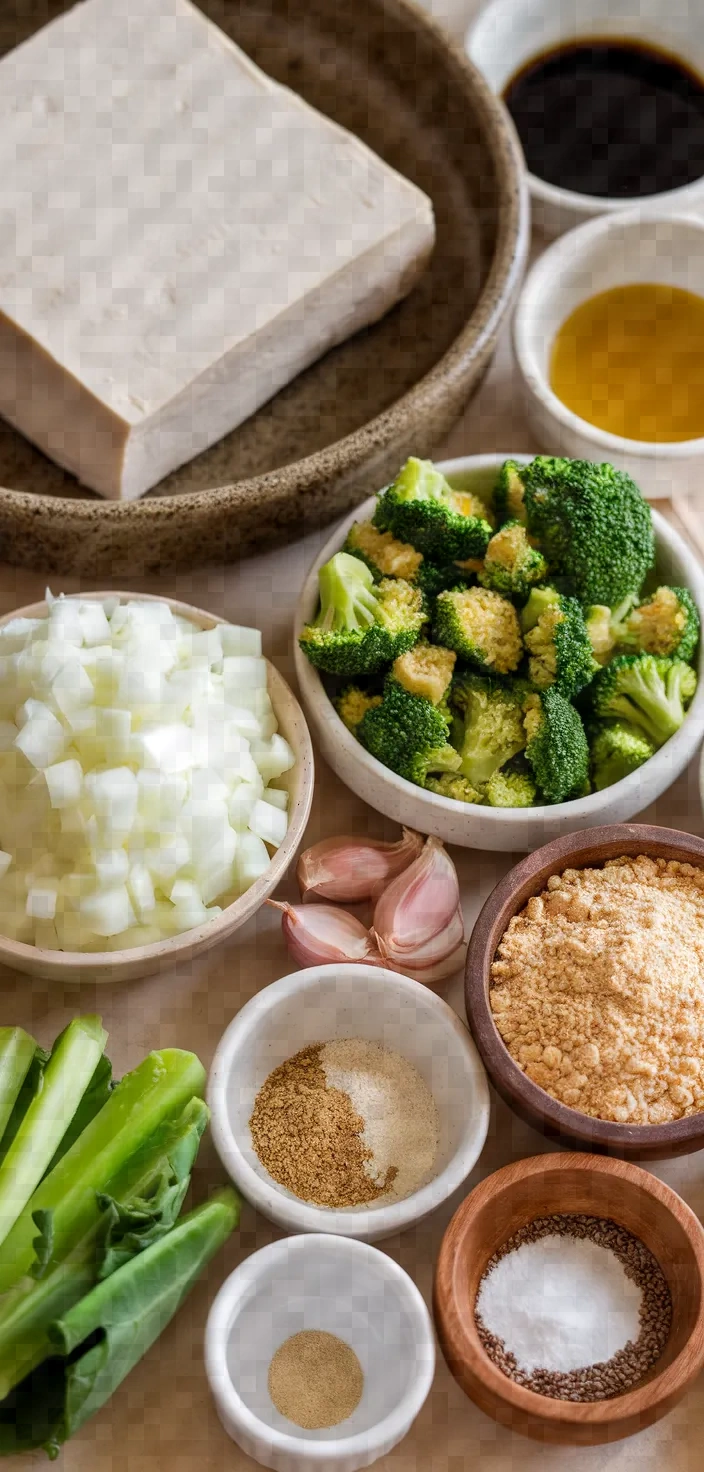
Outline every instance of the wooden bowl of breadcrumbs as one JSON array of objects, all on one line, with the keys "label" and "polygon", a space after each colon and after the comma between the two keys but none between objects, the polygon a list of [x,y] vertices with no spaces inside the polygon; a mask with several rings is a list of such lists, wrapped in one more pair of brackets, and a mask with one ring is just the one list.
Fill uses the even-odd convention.
[{"label": "wooden bowl of breadcrumbs", "polygon": [[704,840],[685,833],[649,825],[626,824],[601,827],[555,839],[516,865],[495,888],[479,915],[468,948],[465,979],[466,1017],[487,1071],[498,1092],[519,1116],[546,1136],[580,1148],[632,1159],[657,1159],[704,1148]]}]

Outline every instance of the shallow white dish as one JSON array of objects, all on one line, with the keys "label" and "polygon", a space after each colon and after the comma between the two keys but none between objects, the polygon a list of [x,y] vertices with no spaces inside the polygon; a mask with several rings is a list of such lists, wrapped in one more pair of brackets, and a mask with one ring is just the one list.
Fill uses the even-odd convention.
[{"label": "shallow white dish", "polygon": [[[698,689],[681,729],[646,764],[613,787],[570,802],[527,809],[502,809],[462,804],[420,788],[399,777],[366,752],[340,720],[318,674],[298,646],[297,639],[302,626],[315,615],[318,601],[318,569],[341,548],[352,522],[370,517],[377,499],[373,496],[343,521],[321,551],[305,581],[297,609],[295,627],[295,660],[301,698],[323,755],[340,779],[371,807],[402,824],[460,846],[507,852],[528,852],[563,834],[601,824],[629,820],[662,794],[682,772],[698,748],[704,729],[704,649],[700,644]],[[657,550],[657,573],[662,581],[689,587],[704,617],[704,573],[684,541],[661,515],[653,511]],[[487,491],[494,483],[498,469],[507,457],[525,464],[531,457],[507,453],[460,458],[440,465],[454,485]]]},{"label": "shallow white dish", "polygon": [[[269,1244],[246,1259],[224,1283],[211,1308],[205,1331],[205,1369],[224,1429],[251,1458],[277,1472],[355,1472],[386,1454],[406,1435],[429,1393],[436,1363],[431,1317],[415,1284],[395,1262],[371,1246],[334,1236],[304,1235]],[[292,1335],[306,1329],[320,1329],[341,1337],[356,1353],[364,1374],[364,1390],[356,1411],[337,1427],[305,1432],[276,1411],[267,1390],[268,1366],[277,1348]]]},{"label": "shallow white dish", "polygon": [[[0,935],[0,963],[30,976],[66,983],[124,982],[147,976],[193,959],[228,937],[254,915],[283,878],[299,847],[310,814],[314,785],[314,762],[310,735],[298,701],[276,668],[267,660],[268,690],[280,730],[294,751],[297,763],[281,780],[289,795],[289,826],[283,842],[277,850],[267,871],[240,897],[224,908],[221,915],[201,926],[154,944],[103,952],[82,952],[54,951],[15,941]],[[199,628],[209,629],[226,621],[185,603],[139,593],[140,601],[167,603],[174,614],[189,619]],[[45,601],[13,611],[0,620],[0,627],[11,619],[45,617],[47,610]],[[114,590],[81,594],[84,601],[100,601],[110,597],[126,600],[135,595]]]},{"label": "shallow white dish", "polygon": [[[448,1004],[422,984],[381,968],[347,963],[309,968],[289,975],[263,989],[241,1009],[222,1037],[215,1054],[207,1089],[214,1143],[225,1169],[249,1202],[278,1226],[297,1232],[327,1232],[368,1241],[381,1239],[422,1220],[466,1181],[484,1146],[489,1122],[489,1095],[485,1072],[468,1031]],[[393,1049],[415,1065],[433,1094],[440,1119],[440,1138],[431,1180],[407,1198],[387,1205],[337,1210],[306,1204],[272,1179],[259,1160],[252,1145],[249,1124],[255,1097],[271,1071],[306,1045],[347,1037],[362,1037]]]},{"label": "shallow white dish", "polygon": [[[468,29],[465,42],[467,53],[499,96],[515,73],[532,58],[561,44],[592,37],[637,38],[682,58],[689,66],[704,74],[704,11],[699,0],[678,0],[678,4],[668,4],[663,0],[580,0],[580,4],[567,4],[562,0],[489,0]],[[528,172],[534,226],[547,235],[554,236],[598,215],[646,205],[663,213],[704,211],[704,178],[682,187],[633,200],[589,195],[554,186]]]},{"label": "shallow white dish", "polygon": [[607,461],[629,472],[649,498],[668,497],[674,484],[683,493],[701,498],[704,467],[704,438],[660,444],[622,438],[596,427],[567,408],[549,386],[549,369],[552,346],[559,327],[577,306],[594,295],[616,286],[646,282],[681,287],[704,297],[704,221],[684,218],[658,218],[631,211],[603,217],[572,231],[551,245],[532,267],[522,288],[513,323],[513,342],[527,417],[538,440],[549,453]]}]

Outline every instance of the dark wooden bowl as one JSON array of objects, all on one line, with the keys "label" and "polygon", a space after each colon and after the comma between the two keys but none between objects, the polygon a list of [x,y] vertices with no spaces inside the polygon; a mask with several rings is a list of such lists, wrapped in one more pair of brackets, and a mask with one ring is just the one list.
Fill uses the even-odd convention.
[{"label": "dark wooden bowl", "polygon": [[[704,1231],[696,1216],[674,1191],[636,1165],[592,1155],[567,1153],[536,1156],[504,1167],[479,1184],[458,1209],[443,1238],[435,1275],[434,1310],[439,1339],[448,1365],[465,1392],[482,1410],[513,1430],[545,1442],[590,1445],[618,1440],[644,1429],[671,1410],[704,1366]],[[670,1288],[673,1306],[672,1332],[662,1355],[642,1382],[626,1394],[602,1402],[572,1403],[544,1397],[513,1382],[491,1362],[481,1344],[473,1317],[477,1291],[488,1260],[508,1237],[539,1215],[576,1212],[610,1218],[637,1236],[656,1257]]]},{"label": "dark wooden bowl", "polygon": [[508,872],[492,892],[479,915],[468,946],[465,977],[465,1001],[468,1023],[488,1073],[498,1092],[521,1118],[548,1137],[574,1146],[634,1159],[656,1159],[688,1153],[704,1147],[704,1112],[658,1126],[623,1125],[594,1118],[557,1101],[527,1077],[513,1059],[495,1026],[489,1002],[491,967],[498,945],[512,917],[522,909],[529,898],[542,892],[549,877],[567,868],[596,867],[608,859],[641,854],[704,865],[704,840],[682,832],[643,824],[625,824],[601,827],[561,837],[535,851]]},{"label": "dark wooden bowl", "polygon": [[[266,72],[354,133],[433,198],[438,238],[431,262],[414,292],[379,322],[328,353],[224,439],[176,471],[138,503],[107,503],[85,489],[0,420],[0,544],[4,561],[57,573],[115,579],[235,559],[256,545],[285,541],[334,519],[392,478],[408,454],[427,456],[454,424],[490,363],[498,332],[520,284],[529,240],[528,196],[520,150],[507,112],[466,54],[420,6],[399,0],[209,0],[196,2]],[[0,55],[72,5],[75,0],[1,0]]]}]

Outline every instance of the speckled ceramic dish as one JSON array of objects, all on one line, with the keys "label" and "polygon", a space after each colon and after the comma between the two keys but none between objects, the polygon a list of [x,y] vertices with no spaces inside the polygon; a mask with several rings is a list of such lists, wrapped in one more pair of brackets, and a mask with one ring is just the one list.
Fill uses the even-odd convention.
[{"label": "speckled ceramic dish", "polygon": [[[333,518],[385,480],[410,450],[427,455],[448,431],[488,366],[499,327],[522,275],[528,236],[528,209],[519,151],[510,122],[479,72],[420,9],[399,0],[359,0],[352,6],[319,0],[200,0],[201,8],[270,74],[350,129],[432,197],[437,223],[437,247],[419,288],[379,323],[328,354],[231,435],[165,480],[146,499],[134,504],[107,504],[88,492],[0,421],[0,546],[5,560],[67,574],[130,575],[233,558],[254,545]],[[14,46],[67,7],[71,0],[4,0],[0,15],[0,52]]]}]

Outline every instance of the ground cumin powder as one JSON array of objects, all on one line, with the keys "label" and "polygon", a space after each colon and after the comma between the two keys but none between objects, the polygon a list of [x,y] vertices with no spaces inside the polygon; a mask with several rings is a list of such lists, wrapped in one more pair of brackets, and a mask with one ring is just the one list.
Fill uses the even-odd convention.
[{"label": "ground cumin powder", "polygon": [[305,1048],[273,1070],[257,1094],[250,1124],[253,1145],[260,1160],[273,1178],[303,1200],[327,1207],[350,1207],[373,1201],[389,1189],[397,1173],[396,1167],[390,1166],[383,1180],[376,1183],[365,1169],[365,1161],[372,1161],[372,1152],[359,1137],[365,1121],[354,1109],[347,1093],[329,1085],[320,1060],[323,1043]]},{"label": "ground cumin powder", "polygon": [[500,944],[492,968],[490,1002],[497,1027],[512,1056],[532,1080],[561,1102],[595,1117],[630,1124],[659,1124],[704,1111],[704,871],[688,864],[642,857],[611,860],[601,869],[568,870],[549,879],[546,890],[513,918]]}]

